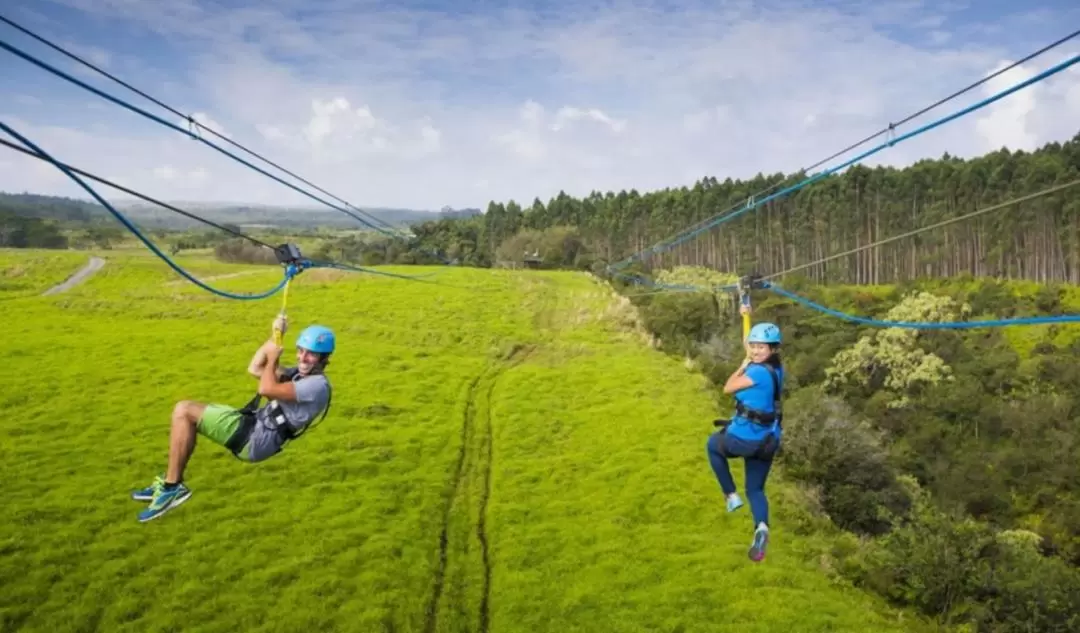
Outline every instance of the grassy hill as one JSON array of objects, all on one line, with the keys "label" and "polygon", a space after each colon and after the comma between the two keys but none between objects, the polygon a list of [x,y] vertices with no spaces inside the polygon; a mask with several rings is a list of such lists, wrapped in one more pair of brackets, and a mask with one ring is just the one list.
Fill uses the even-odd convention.
[{"label": "grassy hill", "polygon": [[[243,404],[257,385],[244,371],[251,355],[266,337],[281,300],[222,300],[185,282],[149,253],[0,251],[0,305],[7,307],[3,354],[7,361],[0,434],[0,477],[5,483],[0,526],[0,631],[519,631],[812,632],[937,630],[828,574],[829,529],[800,508],[800,491],[775,471],[769,489],[775,519],[767,561],[753,565],[746,556],[751,524],[747,508],[729,516],[704,454],[715,402],[701,376],[650,347],[626,302],[585,274],[434,268],[436,284],[318,270],[304,272],[290,289],[288,346],[302,327],[315,321],[335,328],[341,345],[327,371],[334,386],[333,408],[323,424],[268,462],[246,466],[201,438],[186,477],[193,498],[158,521],[139,525],[129,493],[165,469],[170,409],[180,398]],[[243,293],[270,288],[279,278],[274,268],[227,265],[197,255],[178,260],[202,278],[253,271],[216,280],[214,285]],[[107,259],[105,267],[68,293],[38,295],[85,264],[90,253]]]}]

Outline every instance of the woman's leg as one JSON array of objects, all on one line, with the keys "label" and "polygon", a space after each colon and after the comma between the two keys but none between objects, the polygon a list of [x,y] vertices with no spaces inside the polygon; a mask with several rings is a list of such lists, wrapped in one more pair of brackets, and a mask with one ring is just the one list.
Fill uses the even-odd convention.
[{"label": "woman's leg", "polygon": [[746,470],[746,485],[747,495],[750,502],[755,528],[753,541],[748,553],[751,560],[760,561],[765,557],[765,552],[769,534],[768,522],[769,518],[769,509],[768,502],[764,489],[767,478],[772,464],[772,460],[762,460],[747,456],[745,460]]},{"label": "woman's leg", "polygon": [[762,460],[747,456],[745,460],[746,482],[746,492],[750,504],[755,527],[763,524],[767,526],[769,521],[769,509],[768,500],[764,490],[767,478],[772,464],[772,460]]},{"label": "woman's leg", "polygon": [[707,451],[710,463],[720,486],[726,497],[728,512],[733,511],[744,505],[736,492],[736,487],[730,471],[729,464],[724,452],[723,442],[725,436],[723,432],[712,433],[707,442]]}]

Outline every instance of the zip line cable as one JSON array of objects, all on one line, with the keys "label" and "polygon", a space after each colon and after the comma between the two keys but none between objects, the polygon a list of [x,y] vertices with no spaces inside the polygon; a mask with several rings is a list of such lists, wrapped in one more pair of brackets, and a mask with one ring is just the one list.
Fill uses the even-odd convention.
[{"label": "zip line cable", "polygon": [[242,300],[252,300],[265,298],[271,296],[284,287],[291,277],[288,271],[279,284],[270,290],[261,293],[251,294],[241,294],[228,292],[211,287],[193,276],[177,264],[141,233],[138,228],[114,208],[89,185],[64,164],[60,163],[34,143],[0,120],[0,128],[7,133],[44,158],[67,175],[99,202],[150,249],[178,273],[196,285],[214,294],[227,298]]},{"label": "zip line cable", "polygon": [[[58,163],[75,173],[100,183],[187,217],[249,241],[257,245],[274,250],[275,247],[254,237],[235,230],[166,203],[75,167],[59,162]],[[49,158],[42,154],[33,152],[1,138],[0,144],[45,162],[51,162]]]},{"label": "zip line cable", "polygon": [[902,239],[927,231],[1016,205],[1036,198],[1054,193],[1080,184],[1080,178],[1070,182],[1059,185],[1034,193],[1010,200],[963,215],[926,226],[833,255],[810,262],[792,267],[780,272],[762,276],[761,280],[768,280],[802,270]]},{"label": "zip line cable", "polygon": [[[168,209],[215,226],[212,222],[196,215],[159,202],[151,198],[96,177],[60,162],[1,120],[0,129],[21,142],[34,151],[19,150],[51,163],[79,185],[101,204],[156,255],[182,276],[198,286],[216,295],[231,299],[246,300],[253,300],[266,298],[287,287],[288,282],[299,272],[294,264],[286,268],[284,277],[278,285],[266,292],[251,294],[234,293],[213,288],[193,276],[173,261],[152,242],[132,223],[78,176],[76,171],[89,178],[93,178],[105,184],[119,188],[148,201],[160,204]],[[441,285],[447,285],[436,281],[429,281],[414,277],[332,262],[323,262],[306,260],[302,263],[305,268],[334,268],[356,272],[361,272]],[[254,238],[220,227],[228,232],[269,247],[276,251],[277,249]],[[20,150],[7,141],[0,139],[0,143]]]},{"label": "zip line cable", "polygon": [[[896,127],[906,123],[978,87],[996,77],[1059,46],[1080,34],[1079,29],[1007,66],[902,119],[883,128],[879,131],[807,167],[801,168],[797,173],[811,170],[851,151],[886,133],[894,132]],[[720,213],[693,224],[684,229],[680,233],[693,230],[715,219],[738,209],[742,205],[735,205]],[[648,252],[653,252],[667,240],[662,240],[648,249],[641,251],[635,255],[608,267],[610,270],[616,267],[625,267],[636,257]],[[783,180],[751,195],[748,199],[753,200],[779,186]]]},{"label": "zip line cable", "polygon": [[972,329],[986,327],[1004,327],[1011,326],[1068,323],[1080,322],[1080,314],[1033,317],[1023,317],[1008,319],[998,319],[978,321],[924,322],[888,321],[847,314],[821,305],[811,300],[767,282],[763,282],[763,287],[779,295],[790,299],[805,306],[831,316],[847,321],[876,327],[889,328],[895,327],[909,329],[931,330],[952,329]]},{"label": "zip line cable", "polygon": [[[718,225],[729,221],[769,201],[800,189],[827,176],[907,139],[917,136],[991,104],[1028,86],[1043,80],[1070,67],[1080,61],[1080,53],[1043,71],[1038,74],[978,102],[879,145],[841,164],[810,177],[797,184],[790,186],[759,201],[692,231],[669,239],[668,249],[683,243],[705,231]],[[626,265],[646,252],[661,252],[658,245],[630,257],[609,268]]]},{"label": "zip line cable", "polygon": [[[851,322],[877,327],[893,327],[928,330],[941,329],[963,329],[1080,322],[1080,314],[984,320],[980,321],[921,322],[888,321],[852,315],[828,308],[807,298],[784,289],[769,280],[773,278],[915,235],[930,230],[972,218],[1058,192],[1080,184],[1080,178],[1036,192],[1016,198],[954,218],[932,224],[825,258],[787,269],[781,272],[757,278],[761,287],[822,313]],[[641,296],[669,292],[731,292],[738,289],[737,285],[702,287],[664,284],[636,276],[615,272],[617,276],[654,289],[650,291],[625,296]]]},{"label": "zip line cable", "polygon": [[[401,236],[389,233],[380,227],[373,225],[350,211],[320,198],[291,184],[217,145],[156,115],[92,86],[49,64],[1,40],[0,47],[42,68],[103,98],[183,134],[194,140],[198,140],[221,153],[278,182],[296,191],[333,209],[343,212],[364,224],[390,237],[401,239]],[[445,258],[435,255],[445,262]]]},{"label": "zip line cable", "polygon": [[67,50],[55,43],[0,14],[0,20],[30,37],[90,69],[121,85],[193,125],[214,135],[237,148],[308,185],[366,216],[372,220],[394,230],[393,226],[383,220],[356,207],[348,202],[321,188],[300,176],[220,133],[200,123],[189,114],[185,114],[119,78],[80,56]]}]

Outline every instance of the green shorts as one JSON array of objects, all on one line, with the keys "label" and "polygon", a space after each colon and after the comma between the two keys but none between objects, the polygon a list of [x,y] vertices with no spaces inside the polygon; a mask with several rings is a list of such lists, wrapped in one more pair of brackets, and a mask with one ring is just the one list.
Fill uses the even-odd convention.
[{"label": "green shorts", "polygon": [[[225,447],[227,442],[240,425],[242,415],[239,410],[227,405],[215,404],[207,404],[202,416],[197,423],[197,430],[199,434],[204,436],[220,446]],[[249,444],[245,443],[238,456],[245,460],[250,460]]]}]

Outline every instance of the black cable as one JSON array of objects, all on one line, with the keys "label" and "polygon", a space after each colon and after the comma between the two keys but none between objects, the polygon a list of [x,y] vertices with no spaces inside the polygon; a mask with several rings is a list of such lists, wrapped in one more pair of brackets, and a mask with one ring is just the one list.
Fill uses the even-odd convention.
[{"label": "black cable", "polygon": [[[216,228],[275,251],[275,247],[258,239],[183,210],[164,202],[155,199],[100,177],[64,163],[58,163],[78,174],[91,179],[166,209]],[[46,162],[49,162],[47,158],[1,138],[0,144]]]},{"label": "black cable", "polygon": [[253,151],[196,121],[191,115],[183,113],[133,86],[90,62],[35,33],[0,14],[0,20],[16,29],[75,61],[110,79],[170,112],[189,123],[216,136],[222,140],[280,170],[364,215],[373,221],[382,224],[388,229],[395,229],[392,225],[356,207],[350,203],[328,192],[300,176]]}]

